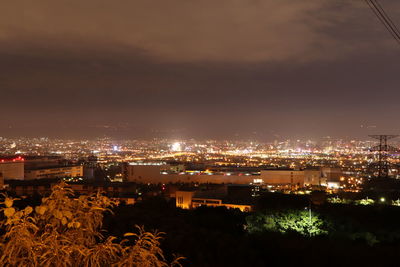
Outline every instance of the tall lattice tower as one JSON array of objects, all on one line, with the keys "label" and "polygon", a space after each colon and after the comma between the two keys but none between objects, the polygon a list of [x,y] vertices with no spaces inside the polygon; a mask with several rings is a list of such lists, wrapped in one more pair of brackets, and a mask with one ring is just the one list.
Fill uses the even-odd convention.
[{"label": "tall lattice tower", "polygon": [[379,140],[379,144],[373,147],[371,147],[370,151],[374,151],[379,153],[377,154],[378,158],[375,164],[375,170],[377,170],[378,176],[378,177],[387,178],[389,175],[389,167],[388,156],[389,152],[394,152],[398,151],[398,149],[392,146],[388,145],[388,140],[398,137],[400,135],[368,135],[371,137],[375,139]]}]

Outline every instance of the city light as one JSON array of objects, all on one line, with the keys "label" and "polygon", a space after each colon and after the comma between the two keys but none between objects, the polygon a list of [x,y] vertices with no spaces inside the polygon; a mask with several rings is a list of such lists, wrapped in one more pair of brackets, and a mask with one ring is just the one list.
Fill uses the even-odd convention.
[{"label": "city light", "polygon": [[178,142],[176,142],[172,144],[171,147],[171,151],[178,152],[182,150],[181,148],[181,144]]},{"label": "city light", "polygon": [[400,230],[400,135],[399,125],[400,15],[400,1],[369,0],[357,1],[286,0],[240,1],[130,1],[2,1],[0,12],[0,232],[0,266],[62,266],[279,266],[399,266]]}]

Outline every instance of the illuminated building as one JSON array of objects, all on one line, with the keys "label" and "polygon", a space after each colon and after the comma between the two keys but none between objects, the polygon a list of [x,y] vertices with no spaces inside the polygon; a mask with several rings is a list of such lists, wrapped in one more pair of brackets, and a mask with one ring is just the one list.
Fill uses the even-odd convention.
[{"label": "illuminated building", "polygon": [[330,182],[339,182],[340,180],[340,178],[343,174],[340,168],[324,167],[321,168],[322,176],[325,178]]},{"label": "illuminated building", "polygon": [[124,164],[124,181],[128,182],[147,183],[157,184],[162,183],[174,183],[178,182],[185,183],[195,183],[234,184],[249,184],[253,182],[254,176],[249,174],[225,172],[214,173],[209,171],[186,171],[183,165],[172,165],[160,162],[147,163],[137,162],[126,164]]},{"label": "illuminated building", "polygon": [[41,168],[35,169],[25,170],[25,180],[39,179],[48,178],[55,178],[76,177],[83,177],[83,166],[79,165],[77,166],[67,166],[48,168]]},{"label": "illuminated building", "polygon": [[176,207],[178,207],[184,209],[188,209],[192,208],[192,199],[195,192],[196,191],[177,191],[175,192],[176,202]]},{"label": "illuminated building", "polygon": [[163,163],[154,162],[150,163],[136,162],[131,162],[133,163],[124,164],[123,170],[124,176],[124,181],[128,182],[149,183],[158,183],[162,182],[161,176],[162,176],[161,172],[167,167],[167,164]]},{"label": "illuminated building", "polygon": [[322,174],[320,170],[261,170],[260,175],[260,179],[262,179],[265,184],[270,184],[289,185],[298,186],[302,187],[308,185],[316,186],[319,185],[326,185],[326,178],[322,177]]},{"label": "illuminated building", "polygon": [[202,206],[215,207],[225,207],[229,209],[239,209],[243,212],[248,212],[252,210],[252,205],[226,202],[221,198],[201,196],[198,196],[198,192],[194,191],[176,191],[175,195],[176,197],[176,206],[180,208],[186,209],[190,209],[197,208]]},{"label": "illuminated building", "polygon": [[40,168],[53,167],[59,165],[60,163],[63,159],[61,156],[27,156],[24,161],[25,167],[25,169],[36,169]]},{"label": "illuminated building", "polygon": [[159,183],[173,183],[177,182],[188,183],[210,183],[221,184],[225,183],[242,184],[250,184],[253,180],[253,175],[245,175],[242,173],[238,174],[234,174],[230,172],[216,173],[205,171],[185,171],[184,165],[172,165],[160,162],[147,162],[149,163],[136,162],[132,163],[126,164],[124,166],[125,181],[129,182],[146,183],[158,184]]},{"label": "illuminated building", "polygon": [[23,180],[24,178],[24,159],[20,157],[12,159],[4,159],[0,160],[0,173],[1,173],[4,180],[13,179],[19,180]]}]

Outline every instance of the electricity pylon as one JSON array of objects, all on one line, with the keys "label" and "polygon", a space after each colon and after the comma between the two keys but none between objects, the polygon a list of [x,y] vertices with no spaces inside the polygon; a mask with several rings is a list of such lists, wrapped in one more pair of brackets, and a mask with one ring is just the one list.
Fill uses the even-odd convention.
[{"label": "electricity pylon", "polygon": [[389,175],[389,170],[388,153],[390,152],[394,152],[398,151],[398,149],[394,147],[387,144],[387,141],[394,138],[398,137],[400,135],[368,135],[372,138],[379,140],[379,144],[375,146],[371,147],[370,151],[378,152],[378,162],[377,160],[376,165],[378,172],[378,177],[381,178],[387,178]]}]

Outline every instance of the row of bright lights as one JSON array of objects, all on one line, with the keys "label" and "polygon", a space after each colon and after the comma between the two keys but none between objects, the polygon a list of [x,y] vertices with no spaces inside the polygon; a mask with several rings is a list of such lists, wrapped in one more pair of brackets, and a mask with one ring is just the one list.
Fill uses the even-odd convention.
[{"label": "row of bright lights", "polygon": [[0,162],[11,162],[20,161],[24,161],[25,159],[23,157],[19,156],[17,158],[11,159],[1,159]]}]

